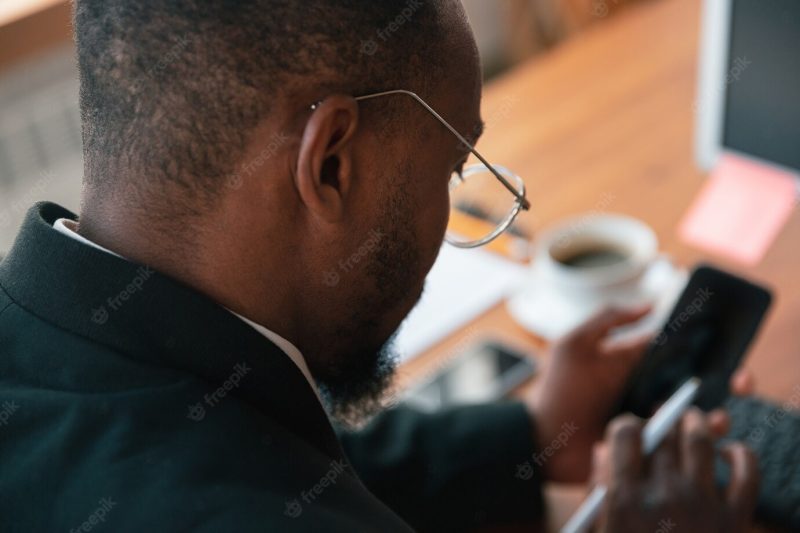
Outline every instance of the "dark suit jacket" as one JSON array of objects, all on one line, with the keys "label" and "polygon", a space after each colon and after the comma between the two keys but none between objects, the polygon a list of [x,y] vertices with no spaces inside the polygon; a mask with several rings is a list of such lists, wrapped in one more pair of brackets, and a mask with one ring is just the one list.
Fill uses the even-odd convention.
[{"label": "dark suit jacket", "polygon": [[489,524],[533,524],[543,512],[538,477],[515,476],[515,466],[530,459],[532,448],[528,416],[519,404],[488,405],[427,416],[400,408],[381,416],[363,431],[338,436],[306,380],[289,358],[258,332],[203,295],[144,266],[122,260],[66,237],[51,228],[56,218],[76,216],[53,203],[39,203],[30,210],[12,249],[0,264],[0,530],[25,532],[74,531],[352,531],[466,530]]}]

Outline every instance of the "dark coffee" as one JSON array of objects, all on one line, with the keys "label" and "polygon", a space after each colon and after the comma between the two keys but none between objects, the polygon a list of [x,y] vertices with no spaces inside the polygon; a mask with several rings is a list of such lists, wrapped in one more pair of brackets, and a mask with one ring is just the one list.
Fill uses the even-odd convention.
[{"label": "dark coffee", "polygon": [[570,267],[579,268],[591,268],[612,266],[623,262],[628,259],[628,254],[621,250],[609,247],[599,247],[595,248],[588,248],[564,253],[555,258],[560,263]]}]

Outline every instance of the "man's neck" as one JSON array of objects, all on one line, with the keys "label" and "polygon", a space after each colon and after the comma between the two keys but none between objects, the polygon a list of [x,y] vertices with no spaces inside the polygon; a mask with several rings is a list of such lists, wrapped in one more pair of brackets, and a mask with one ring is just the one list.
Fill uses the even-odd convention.
[{"label": "man's neck", "polygon": [[287,280],[269,274],[278,271],[248,255],[245,241],[217,234],[224,229],[212,228],[213,224],[186,223],[186,227],[170,231],[158,228],[152,223],[144,222],[138,217],[117,211],[113,215],[105,216],[84,208],[77,227],[78,234],[110,251],[137,263],[144,264],[202,293],[233,312],[268,328],[299,347],[304,334],[294,328],[293,324],[303,323],[293,318],[303,314],[293,311],[298,299]]}]

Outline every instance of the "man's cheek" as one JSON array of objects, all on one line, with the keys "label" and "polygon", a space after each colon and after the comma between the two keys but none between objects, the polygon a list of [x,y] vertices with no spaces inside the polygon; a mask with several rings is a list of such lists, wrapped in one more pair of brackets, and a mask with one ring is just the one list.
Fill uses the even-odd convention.
[{"label": "man's cheek", "polygon": [[433,224],[443,236],[448,221],[450,208],[448,184],[436,176],[431,181],[435,182],[435,186],[430,187],[423,201],[426,208],[429,212],[429,223]]},{"label": "man's cheek", "polygon": [[449,181],[441,178],[438,174],[430,176],[426,181],[429,185],[425,193],[425,197],[421,199],[421,204],[426,212],[426,221],[429,230],[433,235],[435,240],[441,243],[445,234],[449,218],[450,210],[449,187]]},{"label": "man's cheek", "polygon": [[426,265],[429,271],[432,266],[444,241],[449,217],[450,208],[448,195],[444,195],[443,199],[441,196],[435,201],[429,201],[426,211],[425,226],[420,234],[425,236],[420,244],[424,247],[423,257],[427,257]]}]

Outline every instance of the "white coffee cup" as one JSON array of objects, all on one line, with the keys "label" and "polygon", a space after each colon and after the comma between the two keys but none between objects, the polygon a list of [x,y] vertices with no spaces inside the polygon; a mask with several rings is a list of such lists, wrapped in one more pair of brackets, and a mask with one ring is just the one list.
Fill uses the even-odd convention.
[{"label": "white coffee cup", "polygon": [[658,240],[654,232],[644,223],[628,216],[611,214],[588,214],[563,221],[542,232],[534,245],[531,276],[507,302],[509,313],[520,325],[544,339],[555,340],[577,327],[602,309],[615,306],[625,308],[652,305],[652,312],[637,323],[614,331],[612,336],[616,342],[646,334],[654,334],[662,327],[688,279],[688,274],[659,252]]},{"label": "white coffee cup", "polygon": [[533,267],[541,280],[566,297],[580,300],[595,307],[599,305],[637,305],[648,301],[647,295],[641,291],[642,280],[653,263],[659,257],[658,240],[652,229],[641,221],[627,216],[614,214],[591,214],[568,219],[545,231],[536,242],[535,246]]}]

